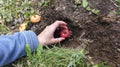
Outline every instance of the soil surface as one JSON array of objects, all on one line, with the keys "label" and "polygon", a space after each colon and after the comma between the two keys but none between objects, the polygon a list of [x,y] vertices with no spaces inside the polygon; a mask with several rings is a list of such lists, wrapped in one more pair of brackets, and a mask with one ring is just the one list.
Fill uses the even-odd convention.
[{"label": "soil surface", "polygon": [[[100,13],[97,15],[96,15],[82,7],[81,3],[77,4],[75,3],[78,1],[82,2],[80,1],[82,0],[54,0],[56,1],[51,1],[51,3],[47,6],[40,9],[39,9],[38,13],[42,16],[42,20],[40,23],[36,24],[29,24],[29,27],[31,28],[27,28],[36,32],[36,34],[38,34],[48,25],[52,23],[57,20],[61,20],[65,21],[68,25],[68,26],[72,33],[70,37],[64,41],[62,42],[63,46],[71,48],[83,48],[87,49],[86,54],[91,62],[91,63],[95,64],[101,62],[106,62],[113,67],[120,67],[120,20],[120,16],[115,14],[115,12],[117,8],[114,3],[114,0],[88,0],[89,4],[90,7],[93,8],[100,10]],[[37,4],[33,7],[35,7],[36,10],[37,8]]]}]

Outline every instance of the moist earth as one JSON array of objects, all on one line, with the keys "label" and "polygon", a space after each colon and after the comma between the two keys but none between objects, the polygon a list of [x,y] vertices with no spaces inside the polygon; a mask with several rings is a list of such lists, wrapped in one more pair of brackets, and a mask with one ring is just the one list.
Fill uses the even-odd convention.
[{"label": "moist earth", "polygon": [[[29,24],[28,29],[30,29],[36,32],[36,34],[38,34],[48,25],[49,25],[57,20],[61,20],[66,22],[68,25],[68,26],[72,33],[71,32],[71,36],[61,43],[64,47],[73,48],[87,49],[86,50],[86,56],[88,57],[92,64],[100,63],[101,62],[105,62],[113,67],[120,67],[120,18],[119,20],[120,16],[115,13],[117,9],[117,7],[114,0],[88,0],[89,4],[90,7],[96,9],[100,10],[99,14],[97,15],[93,14],[91,11],[87,11],[86,9],[81,6],[81,0],[53,0],[49,4],[49,5],[40,9],[39,9],[38,13],[42,16],[42,20],[40,23],[34,24]],[[34,9],[38,9],[37,4],[33,7],[37,7]],[[79,4],[77,4],[75,3],[78,1],[80,2]]]}]

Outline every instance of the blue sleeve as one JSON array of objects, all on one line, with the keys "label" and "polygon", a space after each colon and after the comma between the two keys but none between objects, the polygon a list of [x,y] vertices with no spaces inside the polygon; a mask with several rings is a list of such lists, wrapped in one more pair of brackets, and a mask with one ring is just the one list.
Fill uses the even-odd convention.
[{"label": "blue sleeve", "polygon": [[38,44],[38,40],[37,37],[35,33],[31,31],[24,31],[22,32],[18,32],[12,35],[0,36],[0,66],[2,66],[12,62],[16,60],[16,59],[26,55],[25,49],[25,45],[28,44],[30,45],[31,51],[35,51],[38,46],[39,42]]}]

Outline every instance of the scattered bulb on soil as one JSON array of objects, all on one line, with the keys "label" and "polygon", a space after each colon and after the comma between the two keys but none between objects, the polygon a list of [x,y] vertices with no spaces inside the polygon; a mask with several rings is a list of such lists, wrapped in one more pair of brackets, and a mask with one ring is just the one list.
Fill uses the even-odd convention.
[{"label": "scattered bulb on soil", "polygon": [[34,15],[30,17],[30,22],[33,23],[37,23],[41,21],[41,16],[37,15]]},{"label": "scattered bulb on soil", "polygon": [[22,24],[20,24],[19,29],[19,31],[24,31],[26,28],[26,24],[24,23]]}]

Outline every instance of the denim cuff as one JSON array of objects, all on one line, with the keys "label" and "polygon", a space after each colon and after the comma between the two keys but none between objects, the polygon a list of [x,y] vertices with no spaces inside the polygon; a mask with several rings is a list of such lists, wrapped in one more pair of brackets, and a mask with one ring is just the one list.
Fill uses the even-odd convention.
[{"label": "denim cuff", "polygon": [[26,42],[26,44],[30,45],[31,50],[32,52],[36,50],[39,44],[39,42],[36,34],[32,31],[22,31],[24,32],[20,32],[24,35]]}]

